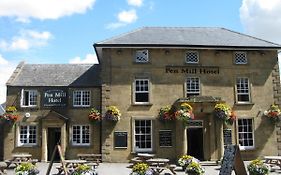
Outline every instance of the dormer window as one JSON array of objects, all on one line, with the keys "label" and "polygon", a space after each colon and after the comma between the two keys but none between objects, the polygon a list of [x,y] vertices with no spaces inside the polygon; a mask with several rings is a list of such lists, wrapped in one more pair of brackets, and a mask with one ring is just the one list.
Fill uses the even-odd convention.
[{"label": "dormer window", "polygon": [[193,63],[194,64],[199,63],[199,55],[198,51],[187,51],[186,54],[185,59],[186,63]]},{"label": "dormer window", "polygon": [[247,64],[248,63],[247,59],[247,55],[246,52],[235,52],[234,54],[235,64],[239,64],[239,65],[243,64]]},{"label": "dormer window", "polygon": [[148,50],[146,49],[144,50],[138,50],[136,51],[135,60],[136,63],[147,63],[149,61],[149,57]]}]

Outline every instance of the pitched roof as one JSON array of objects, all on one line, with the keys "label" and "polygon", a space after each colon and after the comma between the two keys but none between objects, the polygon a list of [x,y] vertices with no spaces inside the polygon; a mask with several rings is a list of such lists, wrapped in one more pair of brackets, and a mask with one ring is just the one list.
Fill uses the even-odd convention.
[{"label": "pitched roof", "polygon": [[281,45],[277,44],[257,38],[251,36],[236,32],[223,28],[189,27],[144,27],[128,33],[103,41],[96,43],[94,47],[116,47],[120,46],[125,47],[139,46],[156,47],[216,47],[214,48],[220,47],[225,48],[230,47],[234,48],[238,47],[245,48],[257,48],[280,49]]},{"label": "pitched roof", "polygon": [[8,86],[100,86],[100,84],[99,65],[85,64],[28,64],[20,63],[10,78],[7,83]]}]

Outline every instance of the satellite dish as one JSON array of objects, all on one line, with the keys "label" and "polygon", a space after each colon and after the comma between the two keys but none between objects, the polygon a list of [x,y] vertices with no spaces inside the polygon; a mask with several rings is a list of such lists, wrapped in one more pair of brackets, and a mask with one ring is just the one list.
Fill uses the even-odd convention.
[{"label": "satellite dish", "polygon": [[30,113],[25,113],[25,117],[28,118],[30,117]]}]

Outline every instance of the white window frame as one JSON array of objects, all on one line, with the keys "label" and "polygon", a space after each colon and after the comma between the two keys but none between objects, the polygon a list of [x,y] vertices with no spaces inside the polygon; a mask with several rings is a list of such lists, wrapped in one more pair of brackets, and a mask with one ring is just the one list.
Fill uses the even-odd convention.
[{"label": "white window frame", "polygon": [[[185,95],[186,97],[197,96],[201,94],[201,82],[199,77],[188,77],[186,78],[185,87]],[[191,78],[191,82],[192,81],[196,80],[196,85],[198,82],[198,86],[199,86],[197,90],[197,88],[195,89],[190,89],[188,88],[190,84],[188,86],[188,80],[190,80]]]},{"label": "white window frame", "polygon": [[[136,50],[135,55],[135,62],[138,63],[148,63],[149,61],[149,50],[147,49],[143,49],[141,50]],[[145,60],[141,60],[137,59],[137,57],[144,53],[145,51],[146,53],[147,57],[146,55],[147,59]]]},{"label": "white window frame", "polygon": [[[21,95],[21,107],[36,107],[38,104],[38,92],[37,90],[23,89],[22,88]],[[25,104],[25,92],[28,92],[28,101],[27,103],[29,104]],[[31,103],[36,103],[34,104]],[[33,98],[33,102],[32,100]]]},{"label": "white window frame", "polygon": [[[17,136],[18,140],[17,146],[23,147],[36,146],[38,143],[38,126],[35,124],[22,124],[18,126],[18,132]],[[22,136],[21,132],[23,128],[21,127],[26,127],[26,134],[23,134],[27,136],[26,137],[27,143],[25,143],[21,142],[21,136]],[[35,130],[35,143],[31,142],[30,137],[32,129],[34,132]],[[36,128],[31,128],[31,127],[35,127]]]},{"label": "white window frame", "polygon": [[[240,104],[247,103],[251,103],[251,92],[250,81],[248,77],[237,77],[236,80],[235,84],[236,94],[236,102]],[[248,101],[239,101],[239,95],[247,95],[249,99]],[[238,83],[241,85],[239,86],[246,87],[247,84],[247,88],[239,88],[238,90]],[[239,91],[249,91],[247,92],[237,92]]]},{"label": "white window frame", "polygon": [[[243,65],[248,64],[248,62],[247,53],[245,52],[239,51],[241,52],[234,52],[234,63],[238,65]],[[242,59],[238,58],[238,55],[244,55],[245,57],[245,62],[240,61],[238,61]]]},{"label": "white window frame", "polygon": [[[153,120],[151,118],[141,117],[136,117],[138,118],[134,118],[133,123],[133,150],[136,152],[152,152],[153,150],[153,133],[152,135],[153,131]],[[136,121],[144,121],[142,120],[149,121],[150,121],[150,132],[149,134],[143,133],[145,134],[141,133],[139,135],[144,135],[149,136],[150,133],[150,148],[138,148],[136,145],[136,135],[138,135],[138,132],[137,134],[136,131]]]},{"label": "white window frame", "polygon": [[[73,93],[73,106],[76,107],[90,107],[91,103],[91,91],[89,90],[74,90]],[[84,100],[83,102],[83,97],[84,93],[88,93],[89,98],[88,100],[89,104],[82,104],[86,102]],[[80,96],[78,97],[80,102],[79,104],[76,104],[77,100],[76,102],[76,93],[80,93]]]},{"label": "white window frame", "polygon": [[[254,129],[255,131],[254,124],[254,119],[252,118],[238,118],[237,123],[237,127],[238,143],[241,150],[250,150],[255,148],[255,142]],[[244,123],[242,124],[248,128],[246,129],[244,128],[243,127],[241,133],[239,130],[239,120],[251,120],[251,131],[248,131],[249,128],[246,126],[248,126],[248,122],[246,123]],[[248,134],[251,134],[252,136],[252,145],[246,145],[248,146],[240,145],[240,139],[243,140],[241,139],[243,139],[247,141],[248,143],[250,140],[251,139],[247,137]],[[244,137],[244,134],[243,137],[244,138],[240,138],[240,135],[241,134],[243,134],[243,133],[247,135],[246,136],[247,138]]]},{"label": "white window frame", "polygon": [[[150,94],[151,96],[150,89],[150,80],[147,78],[137,78],[134,80],[133,91],[133,103],[136,104],[143,105],[150,104]],[[136,101],[137,97],[138,92],[139,93],[147,93],[148,95],[148,101],[144,102],[138,102]],[[137,86],[137,81],[147,81],[147,90],[138,90],[138,91],[136,90]]]},{"label": "white window frame", "polygon": [[[91,126],[86,124],[87,125],[80,124],[76,124],[78,125],[72,125],[71,130],[72,132],[70,136],[71,136],[71,144],[74,146],[90,146],[91,142]],[[77,143],[74,139],[74,127],[79,127],[79,142],[81,143]],[[85,135],[88,136],[89,140],[89,142],[83,143],[83,139]],[[83,127],[88,127],[89,133],[87,134],[88,133],[83,133],[84,129],[83,131]]]},{"label": "white window frame", "polygon": [[[199,62],[199,52],[197,51],[186,51],[185,56],[185,62],[191,64],[198,64]],[[190,53],[198,55],[197,56],[197,61],[195,62],[190,60],[189,61],[188,54],[192,54]]]}]

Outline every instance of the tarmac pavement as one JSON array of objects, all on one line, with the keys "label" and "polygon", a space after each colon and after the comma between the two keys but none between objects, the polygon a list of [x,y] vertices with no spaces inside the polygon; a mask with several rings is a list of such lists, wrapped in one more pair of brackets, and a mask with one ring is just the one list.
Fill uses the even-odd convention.
[{"label": "tarmac pavement", "polygon": [[[102,163],[97,167],[98,175],[128,175],[131,173],[131,169],[127,168],[130,165],[127,163]],[[214,165],[210,166],[203,166],[205,170],[205,175],[219,175],[219,170],[220,166]],[[47,170],[49,165],[49,163],[44,163],[38,162],[36,165],[37,167],[40,171],[39,175],[46,175]],[[54,163],[52,167],[50,175],[54,175],[58,172],[56,168],[56,167],[62,165],[59,163]],[[281,175],[281,168],[277,167],[273,167],[273,172],[270,172],[270,175]],[[176,167],[175,172],[179,175],[185,175],[184,171],[182,171],[181,167]],[[15,175],[14,169],[13,168],[6,170],[7,175]],[[164,171],[160,174],[163,175],[171,175],[171,171]],[[234,170],[231,175],[235,175]],[[245,165],[247,165],[247,162],[245,162]]]}]

